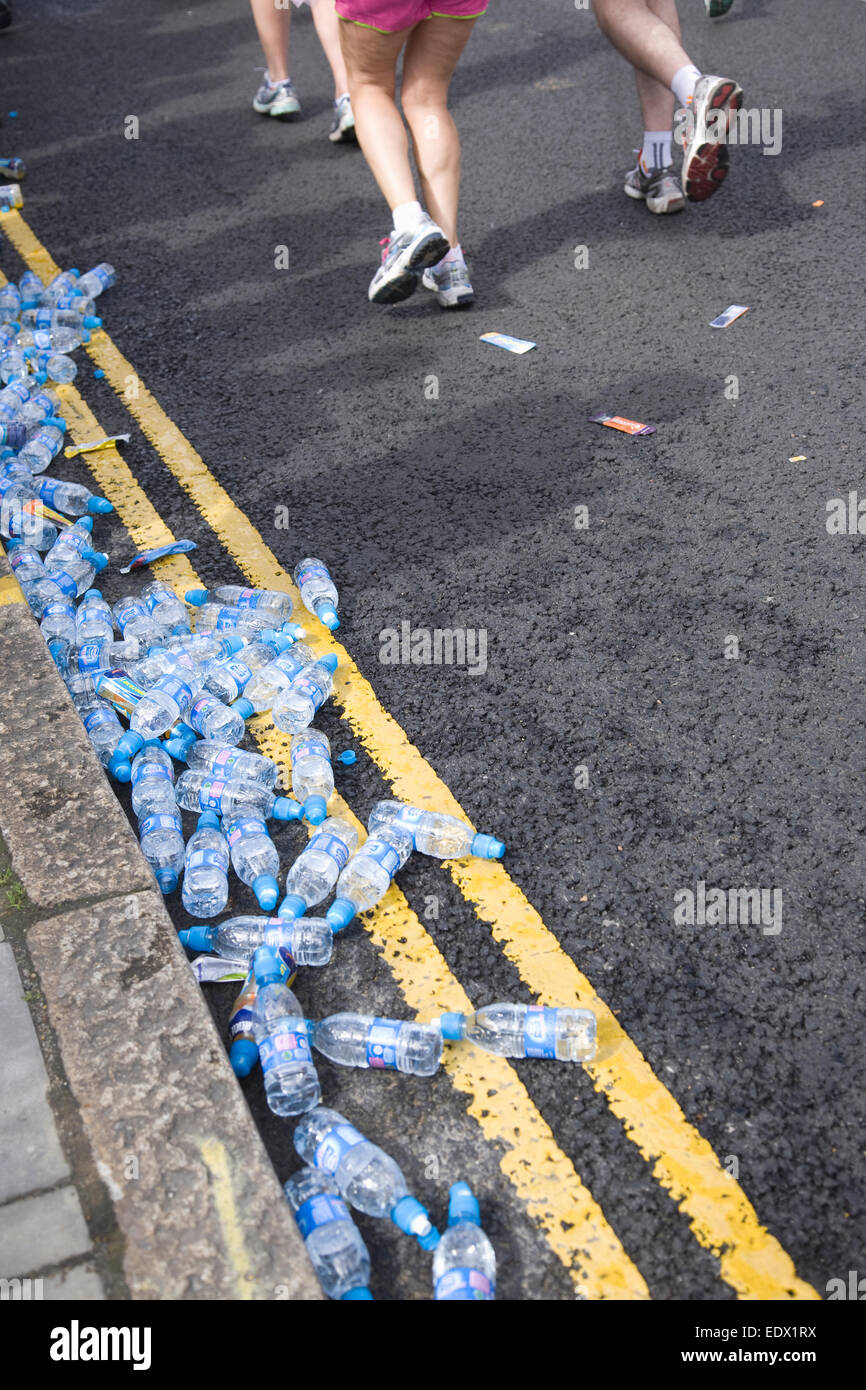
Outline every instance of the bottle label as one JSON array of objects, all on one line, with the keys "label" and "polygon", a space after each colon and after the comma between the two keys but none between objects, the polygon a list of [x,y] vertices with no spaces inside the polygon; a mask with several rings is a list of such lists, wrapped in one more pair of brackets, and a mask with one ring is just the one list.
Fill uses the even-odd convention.
[{"label": "bottle label", "polygon": [[76,596],[78,586],[76,580],[64,570],[55,570],[50,572],[48,576],[61,591],[71,597]]},{"label": "bottle label", "polygon": [[199,804],[202,810],[210,810],[221,811],[221,800],[227,784],[224,780],[206,779],[202,782],[199,792]]},{"label": "bottle label", "polygon": [[232,630],[236,628],[239,621],[239,617],[237,609],[232,607],[224,607],[219,610],[216,618],[215,627],[216,631]]},{"label": "bottle label", "polygon": [[166,675],[160,678],[155,687],[158,691],[174,699],[180,708],[184,708],[192,699],[193,693],[191,687],[184,682],[179,677]]},{"label": "bottle label", "polygon": [[146,762],[133,769],[131,779],[132,785],[137,786],[144,782],[152,780],[163,780],[173,784],[173,778],[171,770],[160,763]]},{"label": "bottle label", "polygon": [[261,602],[262,596],[254,588],[244,588],[239,591],[235,598],[234,603],[236,607],[243,609],[250,609],[254,608]]},{"label": "bottle label", "polygon": [[263,1073],[266,1074],[275,1067],[289,1063],[313,1063],[306,1028],[306,1021],[286,1018],[280,1021],[279,1030],[261,1041],[259,1045],[259,1054]]},{"label": "bottle label", "polygon": [[310,841],[305,852],[318,851],[327,855],[337,864],[340,870],[344,867],[349,857],[349,849],[337,836],[327,833],[318,833]]},{"label": "bottle label", "polygon": [[556,1059],[556,1037],[558,1009],[539,1006],[529,1006],[526,1011],[524,1034],[525,1056],[531,1058]]},{"label": "bottle label", "polygon": [[232,849],[243,836],[252,835],[267,835],[268,833],[265,822],[256,818],[245,818],[240,820],[233,821],[230,828],[227,832],[227,841]]},{"label": "bottle label", "polygon": [[137,617],[148,617],[146,608],[137,601],[131,601],[126,603],[122,602],[117,605],[115,610],[115,614],[118,624],[122,629],[129,622]]},{"label": "bottle label", "polygon": [[43,610],[43,618],[49,616],[71,616],[74,622],[75,610],[73,606],[63,601],[51,601]]},{"label": "bottle label", "polygon": [[172,829],[180,833],[182,829],[179,815],[164,812],[150,815],[140,823],[140,835],[142,839],[153,831],[159,829]]},{"label": "bottle label", "polygon": [[397,823],[405,827],[414,831],[417,827],[424,813],[424,809],[410,806],[406,806],[401,809],[397,818]]},{"label": "bottle label", "polygon": [[83,722],[86,732],[89,734],[104,725],[110,725],[115,728],[119,728],[116,716],[113,710],[103,709],[94,710],[90,712],[84,717]]},{"label": "bottle label", "polygon": [[316,1150],[313,1164],[333,1177],[345,1155],[353,1146],[365,1142],[365,1137],[349,1124],[339,1124],[328,1131]]},{"label": "bottle label", "polygon": [[186,864],[187,870],[203,867],[216,867],[223,873],[227,872],[229,863],[228,856],[223,852],[217,849],[208,849],[204,850],[196,850],[188,856]]},{"label": "bottle label", "polygon": [[9,562],[13,572],[23,565],[38,565],[40,569],[44,566],[40,554],[35,550],[23,547],[18,549],[8,556]]},{"label": "bottle label", "polygon": [[396,1053],[397,1041],[402,1024],[397,1021],[376,1017],[368,1030],[366,1052],[368,1065],[372,1068],[397,1069]]},{"label": "bottle label", "polygon": [[494,1284],[479,1270],[462,1267],[451,1270],[440,1276],[435,1285],[434,1296],[435,1301],[470,1301],[477,1300],[488,1301],[494,1298]]},{"label": "bottle label", "polygon": [[56,506],[56,498],[58,490],[66,485],[59,480],[39,479],[37,483],[37,487],[41,500],[51,507]]},{"label": "bottle label", "polygon": [[34,325],[34,330],[51,330],[53,321],[52,316],[53,311],[49,308],[42,308],[35,311],[33,323]]},{"label": "bottle label", "polygon": [[[211,771],[227,779],[231,777],[232,771],[241,760],[247,755],[242,751],[233,747],[221,750],[211,761]],[[191,709],[197,708],[194,703]]]},{"label": "bottle label", "polygon": [[327,745],[320,734],[312,732],[302,738],[292,742],[291,751],[291,764],[293,768],[298,760],[307,756],[319,756],[330,762],[330,753]]},{"label": "bottle label", "polygon": [[323,1193],[315,1195],[302,1204],[295,1214],[296,1221],[305,1240],[316,1229],[331,1222],[350,1220],[348,1209],[345,1203],[339,1196]]},{"label": "bottle label", "polygon": [[298,569],[296,580],[299,588],[303,589],[310,580],[318,579],[330,584],[330,576],[326,567],[320,564],[309,564]]},{"label": "bottle label", "polygon": [[388,843],[374,837],[368,839],[363,846],[361,855],[372,860],[386,871],[389,877],[393,877],[400,865],[400,857],[396,849]]},{"label": "bottle label", "polygon": [[205,694],[197,697],[190,705],[185,716],[185,720],[193,729],[197,733],[201,734],[203,730],[203,724],[209,712],[221,703],[213,695]]},{"label": "bottle label", "polygon": [[221,673],[226,673],[235,681],[239,694],[251,678],[253,673],[249,667],[243,662],[239,660],[232,659],[227,661],[219,668]]},{"label": "bottle label", "polygon": [[147,607],[152,614],[160,605],[169,603],[173,606],[179,602],[176,598],[173,593],[168,593],[162,590],[155,590],[147,596]]},{"label": "bottle label", "polygon": [[291,688],[292,692],[307,696],[317,707],[323,702],[323,692],[321,686],[315,678],[301,674],[292,681]]},{"label": "bottle label", "polygon": [[102,646],[100,642],[93,641],[85,644],[79,649],[78,658],[78,666],[80,671],[84,673],[99,669],[103,666],[102,651]]},{"label": "bottle label", "polygon": [[51,340],[52,336],[51,332],[46,329],[37,329],[32,332],[33,340],[33,345],[36,349],[41,351],[50,350],[52,346]]}]

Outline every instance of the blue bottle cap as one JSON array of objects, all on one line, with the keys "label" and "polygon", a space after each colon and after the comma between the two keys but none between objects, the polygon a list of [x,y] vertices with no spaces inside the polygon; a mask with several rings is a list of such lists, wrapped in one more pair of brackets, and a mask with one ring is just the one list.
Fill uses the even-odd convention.
[{"label": "blue bottle cap", "polygon": [[465,1021],[465,1015],[461,1013],[444,1013],[439,1020],[439,1029],[443,1038],[454,1041],[462,1040]]},{"label": "blue bottle cap", "polygon": [[315,794],[308,797],[303,804],[303,815],[311,825],[319,825],[325,820],[327,813],[327,803],[323,796]]},{"label": "blue bottle cap", "polygon": [[123,734],[116,747],[114,756],[130,761],[144,744],[143,736],[130,729]]},{"label": "blue bottle cap", "polygon": [[274,983],[280,983],[285,979],[287,972],[286,967],[282,965],[276,953],[265,947],[258,947],[253,958],[253,968],[256,984],[261,987]]},{"label": "blue bottle cap", "polygon": [[240,714],[244,720],[249,719],[255,712],[254,705],[247,699],[241,697],[233,702],[230,706],[230,708]]},{"label": "blue bottle cap", "polygon": [[306,635],[306,629],[300,625],[290,621],[288,621],[280,625],[280,631],[290,637],[294,641],[302,640]]},{"label": "blue bottle cap", "polygon": [[423,1219],[424,1224],[429,1225],[429,1216],[422,1204],[414,1197],[407,1195],[400,1200],[391,1211],[390,1216],[395,1225],[406,1234],[414,1235],[424,1250],[434,1250],[438,1244],[440,1239],[439,1233],[434,1227],[419,1235],[413,1228],[413,1224],[417,1223],[419,1218]]},{"label": "blue bottle cap", "polygon": [[93,375],[95,379],[100,379],[104,378],[105,374],[104,370],[100,369],[94,369]]},{"label": "blue bottle cap", "polygon": [[99,329],[102,325],[102,321],[101,317],[86,315],[83,319],[83,326],[87,329]]},{"label": "blue bottle cap", "polygon": [[295,644],[289,634],[275,630],[266,629],[258,634],[258,640],[270,647],[274,650],[275,654],[279,654]]},{"label": "blue bottle cap", "polygon": [[359,1287],[348,1291],[341,1296],[341,1301],[373,1301],[373,1297],[369,1289],[365,1287]]},{"label": "blue bottle cap", "polygon": [[211,828],[220,829],[220,821],[216,812],[212,810],[206,810],[199,816],[196,829]]},{"label": "blue bottle cap", "polygon": [[356,909],[350,900],[338,896],[327,911],[326,919],[334,932],[344,929],[353,919],[356,914]]},{"label": "blue bottle cap", "polygon": [[91,552],[92,557],[89,561],[93,567],[96,573],[100,573],[104,570],[108,563],[108,555],[102,552]]},{"label": "blue bottle cap", "polygon": [[96,588],[91,588],[86,590],[83,596],[84,599],[94,599],[92,598],[100,599],[102,598],[102,594],[100,590]]},{"label": "blue bottle cap", "polygon": [[166,895],[174,891],[177,885],[178,877],[175,871],[167,867],[163,867],[155,870],[155,876],[158,884],[163,894]]},{"label": "blue bottle cap", "polygon": [[270,814],[271,818],[282,821],[289,821],[301,819],[303,815],[303,806],[292,798],[280,796],[275,798]]},{"label": "blue bottle cap", "polygon": [[180,636],[189,635],[190,631],[190,626],[188,622],[174,624],[170,631],[170,636]]},{"label": "blue bottle cap", "polygon": [[108,499],[98,496],[94,496],[89,499],[88,504],[88,511],[95,514],[105,514],[113,512],[114,508],[112,503]]},{"label": "blue bottle cap", "polygon": [[352,750],[345,750],[338,755],[338,761],[347,766],[355,764],[357,760],[357,754]]},{"label": "blue bottle cap", "polygon": [[292,919],[303,915],[306,910],[306,902],[304,898],[297,894],[290,894],[285,897],[278,910],[278,916],[282,918]]},{"label": "blue bottle cap", "polygon": [[41,423],[42,427],[51,425],[50,426],[59,430],[63,433],[67,432],[68,426],[65,417],[51,416],[43,419]]},{"label": "blue bottle cap", "polygon": [[178,937],[182,945],[191,951],[208,952],[213,951],[216,929],[203,924],[196,924],[192,927],[178,932]]},{"label": "blue bottle cap", "polygon": [[492,836],[484,834],[475,834],[470,847],[470,852],[473,856],[489,860],[497,860],[502,858],[505,852],[505,843]]},{"label": "blue bottle cap", "polygon": [[330,630],[335,630],[340,624],[336,610],[330,602],[326,600],[321,600],[316,606],[316,615],[323,624]]},{"label": "blue bottle cap", "polygon": [[260,874],[253,880],[252,887],[260,907],[266,911],[271,911],[276,905],[279,894],[279,885],[275,876],[267,874]]},{"label": "blue bottle cap", "polygon": [[223,638],[223,643],[227,651],[227,655],[234,655],[243,649],[247,644],[244,638],[236,634],[232,634]]},{"label": "blue bottle cap", "polygon": [[165,740],[163,745],[167,753],[175,760],[181,762],[187,762],[187,753],[190,745],[187,741],[173,738]]},{"label": "blue bottle cap", "polygon": [[122,783],[127,783],[131,781],[131,763],[125,756],[119,756],[116,752],[111,755],[107,766],[110,774],[116,781]]},{"label": "blue bottle cap", "polygon": [[321,659],[318,664],[323,665],[332,673],[336,670],[338,663],[338,659],[336,655],[332,653],[329,653]]},{"label": "blue bottle cap", "polygon": [[252,1039],[246,1038],[238,1038],[232,1042],[229,1055],[231,1066],[236,1076],[241,1077],[249,1075],[253,1069],[258,1059],[258,1047]]},{"label": "blue bottle cap", "polygon": [[449,1228],[461,1221],[469,1222],[477,1226],[481,1226],[480,1210],[479,1205],[470,1188],[465,1182],[457,1182],[449,1190],[449,1209],[448,1222]]},{"label": "blue bottle cap", "polygon": [[207,600],[207,590],[203,589],[192,589],[185,592],[185,598],[186,602],[196,607],[203,605]]}]

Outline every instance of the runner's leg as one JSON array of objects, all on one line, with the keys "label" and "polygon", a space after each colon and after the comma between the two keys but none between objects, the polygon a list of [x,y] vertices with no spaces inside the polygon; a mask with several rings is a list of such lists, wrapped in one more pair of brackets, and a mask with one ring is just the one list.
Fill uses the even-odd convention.
[{"label": "runner's leg", "polygon": [[253,15],[267,68],[267,74],[272,84],[289,78],[288,56],[291,13],[291,8],[277,9],[273,0],[250,0]]}]

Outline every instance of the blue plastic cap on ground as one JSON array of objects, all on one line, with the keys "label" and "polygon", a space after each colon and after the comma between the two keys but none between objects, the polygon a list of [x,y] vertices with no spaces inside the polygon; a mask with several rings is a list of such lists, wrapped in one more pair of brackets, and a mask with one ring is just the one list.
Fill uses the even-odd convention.
[{"label": "blue plastic cap on ground", "polygon": [[433,1226],[430,1231],[423,1235],[416,1237],[421,1248],[428,1252],[432,1252],[438,1247],[441,1237],[439,1231]]},{"label": "blue plastic cap on ground", "polygon": [[288,894],[280,905],[278,912],[278,916],[282,918],[291,919],[303,915],[306,909],[306,902],[304,898],[297,894]]},{"label": "blue plastic cap on ground", "polygon": [[196,924],[188,929],[179,931],[178,936],[181,944],[191,951],[209,952],[213,950],[214,939],[216,935],[216,929],[204,924]]},{"label": "blue plastic cap on ground", "polygon": [[420,1234],[411,1228],[422,1219],[425,1225],[429,1225],[429,1215],[421,1203],[410,1194],[400,1200],[391,1211],[390,1216],[395,1225],[406,1234],[414,1235],[424,1250],[434,1250],[438,1244],[440,1239],[439,1231],[432,1227]]},{"label": "blue plastic cap on ground", "polygon": [[92,532],[93,528],[93,517],[85,515],[77,519],[75,525],[79,528]]},{"label": "blue plastic cap on ground", "polygon": [[83,596],[83,599],[91,599],[95,598],[100,599],[102,598],[102,594],[100,590],[96,588],[91,588],[86,590]]},{"label": "blue plastic cap on ground", "polygon": [[258,634],[258,640],[270,647],[278,654],[284,651],[293,645],[293,640],[289,634],[275,630],[267,629]]},{"label": "blue plastic cap on ground", "polygon": [[275,952],[265,947],[259,947],[255,952],[253,959],[253,969],[256,982],[259,987],[281,982],[285,978],[286,972]]},{"label": "blue plastic cap on ground", "polygon": [[319,825],[325,820],[327,813],[327,803],[323,796],[315,794],[308,797],[303,804],[303,815],[311,825]]},{"label": "blue plastic cap on ground", "polygon": [[331,603],[326,600],[322,600],[316,606],[316,615],[323,624],[330,630],[335,630],[340,624],[339,618],[335,609]]},{"label": "blue plastic cap on ground", "polygon": [[246,1038],[240,1038],[234,1040],[231,1046],[229,1056],[231,1066],[236,1076],[241,1077],[249,1075],[253,1069],[258,1059],[258,1047],[252,1039]]},{"label": "blue plastic cap on ground", "polygon": [[465,1017],[462,1013],[444,1013],[439,1020],[439,1028],[443,1038],[454,1041],[462,1040]]},{"label": "blue plastic cap on ground", "polygon": [[294,641],[302,640],[306,635],[306,629],[294,622],[288,621],[280,625],[280,631],[288,635]]},{"label": "blue plastic cap on ground", "polygon": [[203,589],[192,589],[184,593],[185,600],[190,604],[196,607],[203,605],[207,600],[207,590]]},{"label": "blue plastic cap on ground", "polygon": [[352,750],[345,750],[338,755],[338,760],[343,764],[349,766],[357,762],[357,754]]},{"label": "blue plastic cap on ground", "polygon": [[356,909],[353,903],[346,898],[337,897],[331,905],[326,914],[326,919],[334,932],[344,929],[353,919],[356,914]]},{"label": "blue plastic cap on ground", "polygon": [[143,745],[144,741],[143,736],[130,729],[123,734],[116,747],[114,756],[118,756],[129,761],[133,758]]},{"label": "blue plastic cap on ground", "polygon": [[216,812],[212,810],[206,810],[200,814],[197,823],[197,829],[209,828],[220,829],[220,821]]},{"label": "blue plastic cap on ground", "polygon": [[104,378],[105,374],[104,370],[100,369],[96,369],[93,373],[94,379],[100,379]]},{"label": "blue plastic cap on ground", "polygon": [[118,757],[117,753],[113,753],[110,758],[107,766],[110,774],[115,780],[121,783],[127,783],[131,781],[131,764],[128,758],[122,756]]},{"label": "blue plastic cap on ground", "polygon": [[448,1223],[450,1227],[462,1221],[470,1222],[477,1226],[481,1226],[480,1210],[478,1202],[467,1183],[458,1181],[449,1188],[449,1204]]},{"label": "blue plastic cap on ground", "polygon": [[104,570],[108,563],[109,556],[102,552],[91,552],[92,557],[89,562],[93,567],[96,573],[100,573]]},{"label": "blue plastic cap on ground", "polygon": [[155,876],[158,884],[163,894],[166,895],[174,891],[177,885],[178,877],[175,871],[169,868],[166,867],[155,870]]},{"label": "blue plastic cap on ground", "polygon": [[276,905],[279,894],[279,885],[275,876],[267,874],[260,874],[254,879],[252,887],[260,907],[266,911],[271,911]]},{"label": "blue plastic cap on ground", "polygon": [[373,1301],[373,1297],[369,1289],[365,1287],[359,1287],[348,1291],[341,1296],[341,1301]]},{"label": "blue plastic cap on ground", "polygon": [[281,821],[293,821],[303,817],[303,806],[292,798],[280,796],[276,797],[270,814],[272,818]]},{"label": "blue plastic cap on ground", "polygon": [[332,673],[336,670],[338,663],[338,659],[336,655],[332,653],[328,653],[327,655],[321,658],[319,663]]},{"label": "blue plastic cap on ground", "polygon": [[505,843],[492,836],[484,834],[475,834],[470,847],[470,852],[473,856],[489,860],[497,860],[502,858],[505,852]]},{"label": "blue plastic cap on ground", "polygon": [[112,503],[108,499],[99,496],[95,496],[88,500],[88,511],[95,514],[105,514],[113,512],[114,508]]},{"label": "blue plastic cap on ground", "polygon": [[236,634],[232,634],[222,639],[229,655],[234,655],[243,649],[246,644],[244,638]]},{"label": "blue plastic cap on ground", "polygon": [[242,697],[230,704],[230,708],[240,714],[245,720],[250,718],[255,712],[254,707],[250,701]]},{"label": "blue plastic cap on ground", "polygon": [[102,325],[102,321],[101,317],[86,315],[83,319],[83,326],[87,329],[99,329]]}]

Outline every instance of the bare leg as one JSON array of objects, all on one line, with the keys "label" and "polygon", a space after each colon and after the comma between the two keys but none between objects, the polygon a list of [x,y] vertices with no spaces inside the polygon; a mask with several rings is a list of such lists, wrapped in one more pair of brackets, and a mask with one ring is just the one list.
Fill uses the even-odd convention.
[{"label": "bare leg", "polygon": [[341,23],[336,13],[334,0],[316,0],[311,9],[319,41],[331,68],[334,81],[334,89],[335,100],[350,90],[342,51],[340,36]]},{"label": "bare leg", "polygon": [[[659,130],[670,129],[673,120],[674,98],[670,88],[636,68],[635,77],[645,130]],[[675,0],[648,0],[650,10],[670,28],[678,43],[682,37]]]},{"label": "bare leg", "polygon": [[394,99],[397,59],[412,29],[405,29],[393,34],[384,34],[344,20],[340,25],[340,34],[358,140],[372,173],[391,210],[416,199],[416,192],[409,160],[408,138],[405,126]]},{"label": "bare leg", "polygon": [[[674,0],[630,0],[593,0],[593,7],[600,29],[621,54],[638,69],[669,90],[674,74],[692,62],[680,44],[678,22],[675,32],[667,17],[670,10],[676,15]],[[648,127],[661,129],[665,122],[658,126]],[[661,18],[659,10],[666,16]]]},{"label": "bare leg", "polygon": [[268,76],[272,83],[289,78],[288,56],[291,15],[291,8],[277,9],[274,0],[250,0],[253,15],[266,64]]},{"label": "bare leg", "polygon": [[410,128],[426,209],[454,247],[458,244],[457,225],[461,164],[461,153],[458,132],[447,105],[449,85],[458,60],[466,45],[475,21],[470,19],[435,17],[417,24],[410,36],[405,53],[401,101]]}]

